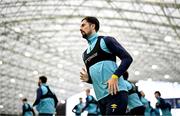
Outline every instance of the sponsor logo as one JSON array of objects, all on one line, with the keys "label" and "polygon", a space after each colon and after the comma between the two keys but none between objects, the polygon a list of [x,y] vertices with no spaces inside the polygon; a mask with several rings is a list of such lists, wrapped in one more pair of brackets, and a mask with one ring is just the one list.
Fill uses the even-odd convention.
[{"label": "sponsor logo", "polygon": [[85,60],[85,63],[89,62],[95,57],[98,55],[97,52],[95,53],[89,57]]}]

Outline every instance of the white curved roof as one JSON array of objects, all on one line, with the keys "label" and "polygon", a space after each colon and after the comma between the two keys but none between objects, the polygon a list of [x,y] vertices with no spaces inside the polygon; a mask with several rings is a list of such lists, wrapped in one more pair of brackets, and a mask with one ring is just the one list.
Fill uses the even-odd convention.
[{"label": "white curved roof", "polygon": [[134,61],[129,69],[130,75],[130,80],[134,81],[151,79],[149,80],[161,81],[180,82],[180,8],[180,0],[1,0],[0,3],[0,84],[0,104],[3,108],[0,107],[0,113],[19,113],[21,108],[19,97],[26,96],[30,102],[34,102],[38,78],[39,75],[46,75],[48,78],[48,83],[56,93],[60,99],[65,99],[74,94],[83,90],[89,85],[81,83],[79,79],[79,72],[83,66],[83,62],[81,56],[87,45],[86,41],[82,39],[79,31],[80,23],[83,17],[87,16],[95,16],[100,20],[101,26],[99,35],[110,35],[115,37],[128,51],[133,56]]}]

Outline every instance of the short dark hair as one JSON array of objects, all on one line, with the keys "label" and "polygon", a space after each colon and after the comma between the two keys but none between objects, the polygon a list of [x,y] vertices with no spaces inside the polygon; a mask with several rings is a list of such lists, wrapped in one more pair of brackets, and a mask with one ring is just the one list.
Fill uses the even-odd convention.
[{"label": "short dark hair", "polygon": [[43,76],[40,76],[39,79],[40,79],[42,83],[46,83],[47,81],[47,77]]},{"label": "short dark hair", "polygon": [[22,101],[25,102],[27,101],[27,98],[23,98]]},{"label": "short dark hair", "polygon": [[155,91],[155,94],[159,94],[157,95],[161,96],[161,93],[159,91]]},{"label": "short dark hair", "polygon": [[125,71],[123,75],[124,80],[128,80],[129,75],[128,71]]},{"label": "short dark hair", "polygon": [[96,17],[88,16],[84,18],[83,18],[81,22],[85,20],[90,23],[93,24],[95,24],[95,29],[97,33],[100,27],[100,24],[98,19]]}]

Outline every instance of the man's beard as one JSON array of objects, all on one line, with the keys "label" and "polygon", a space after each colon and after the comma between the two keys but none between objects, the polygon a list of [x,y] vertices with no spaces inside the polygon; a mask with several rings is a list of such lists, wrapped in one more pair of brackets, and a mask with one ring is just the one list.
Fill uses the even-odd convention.
[{"label": "man's beard", "polygon": [[82,36],[84,39],[88,39],[88,35],[83,31],[81,31]]},{"label": "man's beard", "polygon": [[82,34],[82,36],[84,39],[88,39],[88,35],[86,34]]}]

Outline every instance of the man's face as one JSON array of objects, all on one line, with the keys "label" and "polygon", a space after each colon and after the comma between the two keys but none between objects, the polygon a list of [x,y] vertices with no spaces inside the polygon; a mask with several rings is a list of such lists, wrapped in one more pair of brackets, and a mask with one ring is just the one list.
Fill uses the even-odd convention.
[{"label": "man's face", "polygon": [[92,33],[94,29],[94,24],[91,24],[89,23],[85,20],[84,19],[81,23],[80,30],[81,33],[83,38],[87,39]]},{"label": "man's face", "polygon": [[79,102],[82,102],[82,98],[78,99],[81,101]]},{"label": "man's face", "polygon": [[145,95],[143,91],[140,92],[143,97],[145,97]]},{"label": "man's face", "polygon": [[90,90],[88,88],[86,91],[86,92],[87,97],[90,93]]},{"label": "man's face", "polygon": [[155,93],[155,97],[156,99],[159,98],[159,94],[157,93]]},{"label": "man's face", "polygon": [[89,95],[89,92],[86,91],[86,95]]},{"label": "man's face", "polygon": [[38,86],[40,86],[42,82],[41,81],[39,78],[38,82]]},{"label": "man's face", "polygon": [[23,105],[24,103],[26,102],[22,100]]}]

